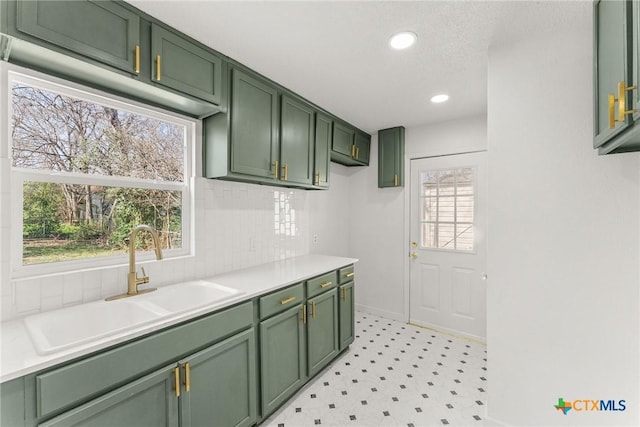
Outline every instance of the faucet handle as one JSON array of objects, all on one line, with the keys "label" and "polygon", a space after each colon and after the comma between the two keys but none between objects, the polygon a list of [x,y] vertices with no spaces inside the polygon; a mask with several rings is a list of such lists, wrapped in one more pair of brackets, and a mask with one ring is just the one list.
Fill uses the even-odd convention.
[{"label": "faucet handle", "polygon": [[145,269],[144,271],[144,267],[141,267],[142,275],[143,277],[147,277],[146,274]]}]

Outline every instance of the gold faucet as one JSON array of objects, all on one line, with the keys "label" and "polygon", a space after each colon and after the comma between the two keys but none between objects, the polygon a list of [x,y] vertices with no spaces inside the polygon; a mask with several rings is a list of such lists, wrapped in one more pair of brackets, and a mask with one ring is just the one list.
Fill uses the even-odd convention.
[{"label": "gold faucet", "polygon": [[163,257],[157,231],[147,225],[142,224],[135,227],[131,232],[129,238],[129,262],[128,285],[128,290],[126,294],[122,294],[106,298],[106,301],[114,300],[149,292],[155,291],[157,288],[149,288],[138,291],[138,285],[150,282],[149,278],[142,267],[142,277],[137,276],[135,265],[135,240],[138,233],[144,230],[148,231],[152,236],[155,248],[156,259],[160,261]]}]

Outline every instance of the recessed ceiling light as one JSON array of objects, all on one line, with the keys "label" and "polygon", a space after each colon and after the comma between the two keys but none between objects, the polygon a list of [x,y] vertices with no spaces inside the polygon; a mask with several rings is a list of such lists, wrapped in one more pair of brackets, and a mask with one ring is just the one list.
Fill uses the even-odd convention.
[{"label": "recessed ceiling light", "polygon": [[430,101],[433,103],[441,103],[445,102],[449,99],[449,95],[445,94],[439,94],[432,97],[431,97]]},{"label": "recessed ceiling light", "polygon": [[412,32],[401,32],[392,36],[389,41],[390,46],[395,49],[400,50],[405,49],[409,47],[415,43],[417,39],[417,35]]}]

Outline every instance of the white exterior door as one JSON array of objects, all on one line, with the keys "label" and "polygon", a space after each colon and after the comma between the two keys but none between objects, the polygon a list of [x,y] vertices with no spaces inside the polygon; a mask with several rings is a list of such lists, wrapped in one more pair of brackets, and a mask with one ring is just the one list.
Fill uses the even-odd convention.
[{"label": "white exterior door", "polygon": [[487,191],[486,152],[471,153],[411,160],[410,203],[410,234],[411,240],[409,249],[410,263],[410,322],[484,340],[486,336],[486,222]]}]

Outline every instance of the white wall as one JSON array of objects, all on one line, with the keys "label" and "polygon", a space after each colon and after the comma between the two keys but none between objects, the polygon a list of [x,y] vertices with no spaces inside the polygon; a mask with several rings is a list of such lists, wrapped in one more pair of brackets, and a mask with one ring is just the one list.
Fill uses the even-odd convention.
[{"label": "white wall", "polygon": [[[640,356],[639,312],[640,222],[640,153],[598,156],[592,148],[592,35],[590,30],[577,33],[575,29],[556,37],[534,36],[527,41],[491,48],[489,59],[488,100],[489,197],[488,367],[489,377],[488,415],[491,419],[509,425],[640,425],[640,373],[638,363]],[[627,409],[623,412],[569,412],[566,416],[552,407],[561,396],[566,401],[581,399],[626,399]],[[577,4],[574,19],[590,28],[592,3]]]},{"label": "white wall", "polygon": [[[407,287],[405,281],[405,263],[409,248],[406,233],[406,191],[408,183],[405,182],[405,187],[381,189],[377,187],[378,159],[377,133],[372,138],[370,166],[366,168],[354,167],[349,182],[350,189],[349,218],[349,256],[361,259],[357,265],[358,273],[358,282],[355,300],[358,309],[372,313],[403,321],[408,319],[407,302]],[[449,154],[484,149],[486,145],[486,119],[483,115],[434,125],[408,128],[405,135],[405,153],[407,158]],[[405,176],[409,173],[407,160]]]}]

